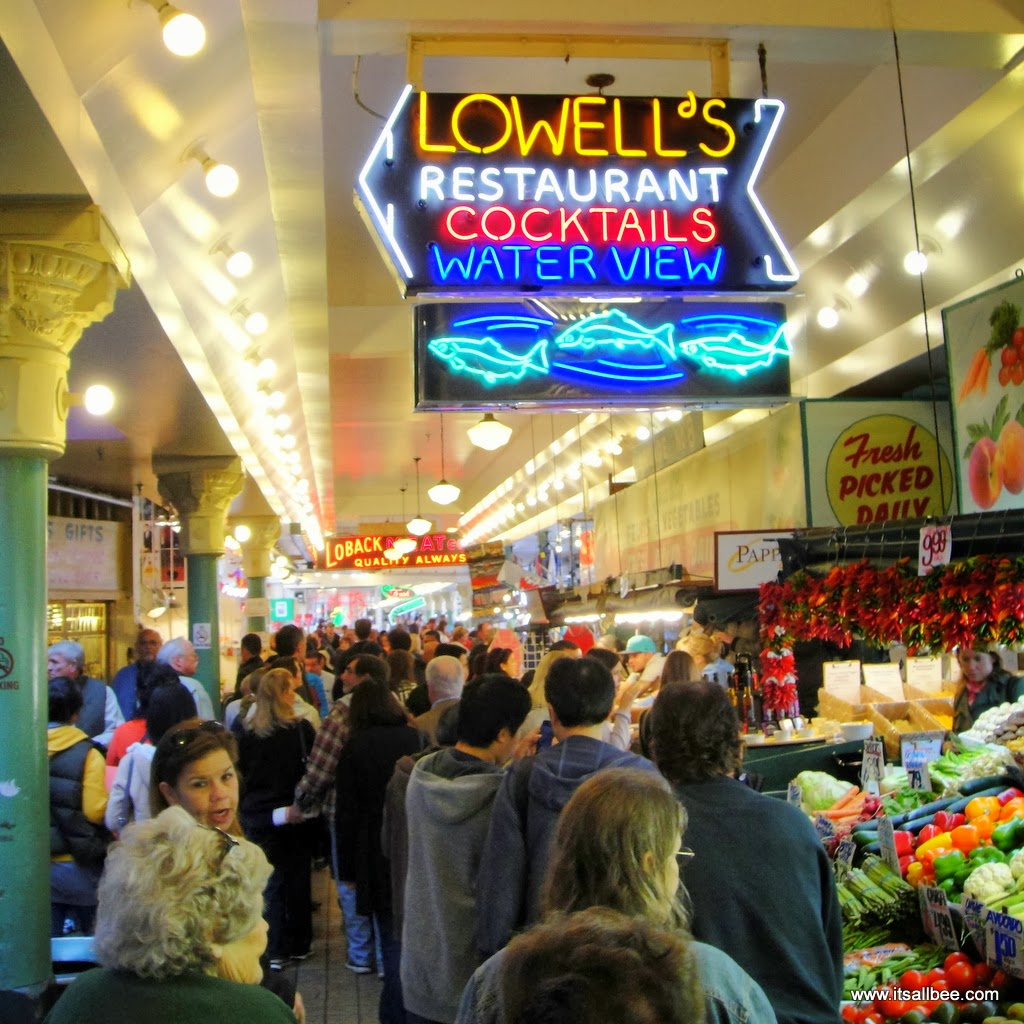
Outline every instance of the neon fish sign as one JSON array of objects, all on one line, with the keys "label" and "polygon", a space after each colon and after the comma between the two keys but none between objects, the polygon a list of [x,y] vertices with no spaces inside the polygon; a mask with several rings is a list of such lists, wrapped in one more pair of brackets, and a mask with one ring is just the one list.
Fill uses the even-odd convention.
[{"label": "neon fish sign", "polygon": [[778,100],[697,99],[691,92],[682,98],[515,96],[414,93],[404,90],[359,176],[355,198],[406,294],[575,294],[581,289],[658,292],[784,291],[797,281],[796,266],[755,192],[757,181],[785,109]]},{"label": "neon fish sign", "polygon": [[674,302],[639,304],[627,312],[609,303],[604,309],[549,300],[493,307],[487,313],[461,304],[430,304],[417,311],[417,404],[432,408],[554,403],[575,407],[664,398],[697,404],[748,405],[788,396],[790,346],[782,304],[711,307],[710,311],[695,314],[693,305]]}]

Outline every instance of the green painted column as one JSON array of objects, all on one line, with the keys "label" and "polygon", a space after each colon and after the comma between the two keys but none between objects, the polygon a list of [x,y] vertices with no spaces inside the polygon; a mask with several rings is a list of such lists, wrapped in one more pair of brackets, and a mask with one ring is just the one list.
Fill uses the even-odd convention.
[{"label": "green painted column", "polygon": [[199,658],[195,676],[209,694],[215,712],[221,706],[220,683],[219,614],[217,568],[217,554],[186,554],[186,565],[189,633],[187,638],[192,641]]},{"label": "green painted column", "polygon": [[[261,576],[248,578],[248,601],[255,599],[262,602],[266,595],[266,578]],[[248,615],[246,622],[247,631],[266,635],[267,629],[267,615]]]},{"label": "green painted column", "polygon": [[46,516],[47,459],[35,454],[0,451],[0,562],[6,582],[0,589],[0,721],[4,722],[0,756],[0,990],[36,988],[45,984],[50,974],[49,925],[49,799],[46,746],[47,696],[46,649]]},{"label": "green painted column", "polygon": [[244,479],[240,460],[234,455],[197,456],[161,454],[152,458],[161,497],[173,506],[181,523],[181,548],[186,560],[188,608],[188,639],[193,643],[200,658],[195,677],[204,685],[215,710],[221,706],[220,649],[217,561],[224,553],[225,513],[233,498],[242,490]]},{"label": "green painted column", "polygon": [[34,1003],[50,980],[49,792],[47,750],[47,494],[48,462],[65,451],[67,409],[77,398],[68,394],[70,354],[86,327],[111,313],[116,290],[129,284],[127,260],[98,208],[86,201],[26,201],[0,208],[0,738],[0,994]]}]

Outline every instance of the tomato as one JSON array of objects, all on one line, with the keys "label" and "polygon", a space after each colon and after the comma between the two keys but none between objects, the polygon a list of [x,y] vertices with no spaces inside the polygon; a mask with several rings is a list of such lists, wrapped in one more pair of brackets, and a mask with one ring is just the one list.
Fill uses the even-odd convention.
[{"label": "tomato", "polygon": [[1011,366],[1017,362],[1018,362],[1018,352],[1016,348],[1011,346],[1011,347],[1002,348],[1000,357],[1002,366]]},{"label": "tomato", "polygon": [[885,1024],[885,1018],[881,1013],[875,1012],[871,1012],[862,1018],[861,1024]]},{"label": "tomato", "polygon": [[1011,379],[1014,384],[1020,386],[1024,381],[1024,365],[1018,363],[1011,367]]},{"label": "tomato", "polygon": [[1016,348],[1020,348],[1024,347],[1024,327],[1018,327],[1014,332],[1012,339],[1012,343]]},{"label": "tomato", "polygon": [[943,964],[943,969],[947,971],[955,964],[964,963],[970,963],[970,958],[964,952],[953,952],[947,956]]},{"label": "tomato", "polygon": [[852,1003],[847,1003],[842,1006],[841,1011],[841,1018],[849,1024],[860,1024],[861,1016],[861,1008]]},{"label": "tomato", "polygon": [[912,1004],[908,1000],[890,999],[876,1000],[876,1006],[887,1018],[900,1017],[905,1013]]},{"label": "tomato", "polygon": [[927,973],[925,977],[925,984],[940,991],[948,991],[951,987],[946,975],[945,969],[939,968],[935,968]]},{"label": "tomato", "polygon": [[1007,366],[1001,366],[998,372],[998,381],[1001,386],[1005,387],[1010,383],[1011,377],[1011,369]]},{"label": "tomato", "polygon": [[900,979],[899,987],[907,990],[914,991],[921,989],[925,983],[925,974],[920,971],[911,969],[905,972]]},{"label": "tomato", "polygon": [[992,988],[1001,989],[1005,987],[1009,980],[1008,976],[1001,970],[996,970],[991,976],[989,980],[989,984]]},{"label": "tomato", "polygon": [[[969,962],[958,961],[947,967],[947,978],[950,988],[963,992],[973,987],[975,982],[975,971]],[[945,963],[949,964],[948,958]]]},{"label": "tomato", "polygon": [[993,975],[993,969],[986,963],[974,964],[975,980],[976,987],[986,987]]}]

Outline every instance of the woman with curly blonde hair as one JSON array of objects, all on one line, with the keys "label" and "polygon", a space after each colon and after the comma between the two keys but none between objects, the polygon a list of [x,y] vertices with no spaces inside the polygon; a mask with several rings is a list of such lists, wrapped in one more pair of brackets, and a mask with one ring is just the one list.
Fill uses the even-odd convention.
[{"label": "woman with curly blonde hair", "polygon": [[295,1018],[282,1001],[259,985],[262,973],[258,960],[266,946],[267,923],[263,922],[261,889],[272,871],[264,855],[255,844],[198,823],[181,807],[170,807],[152,819],[130,825],[110,851],[100,886],[94,951],[102,968],[85,973],[71,985],[47,1017],[48,1024],[105,1024],[128,1017],[152,1024],[209,1024],[210,1020],[244,1021],[248,1024],[294,1024]]}]

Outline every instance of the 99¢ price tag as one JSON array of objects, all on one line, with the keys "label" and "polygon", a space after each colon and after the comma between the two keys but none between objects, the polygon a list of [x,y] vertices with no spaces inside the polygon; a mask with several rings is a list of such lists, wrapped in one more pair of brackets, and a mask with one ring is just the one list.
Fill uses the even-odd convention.
[{"label": "99\u00a2 price tag", "polygon": [[949,524],[922,527],[920,532],[919,549],[919,566],[918,575],[927,575],[934,567],[948,564],[950,560],[951,542],[951,528]]}]

